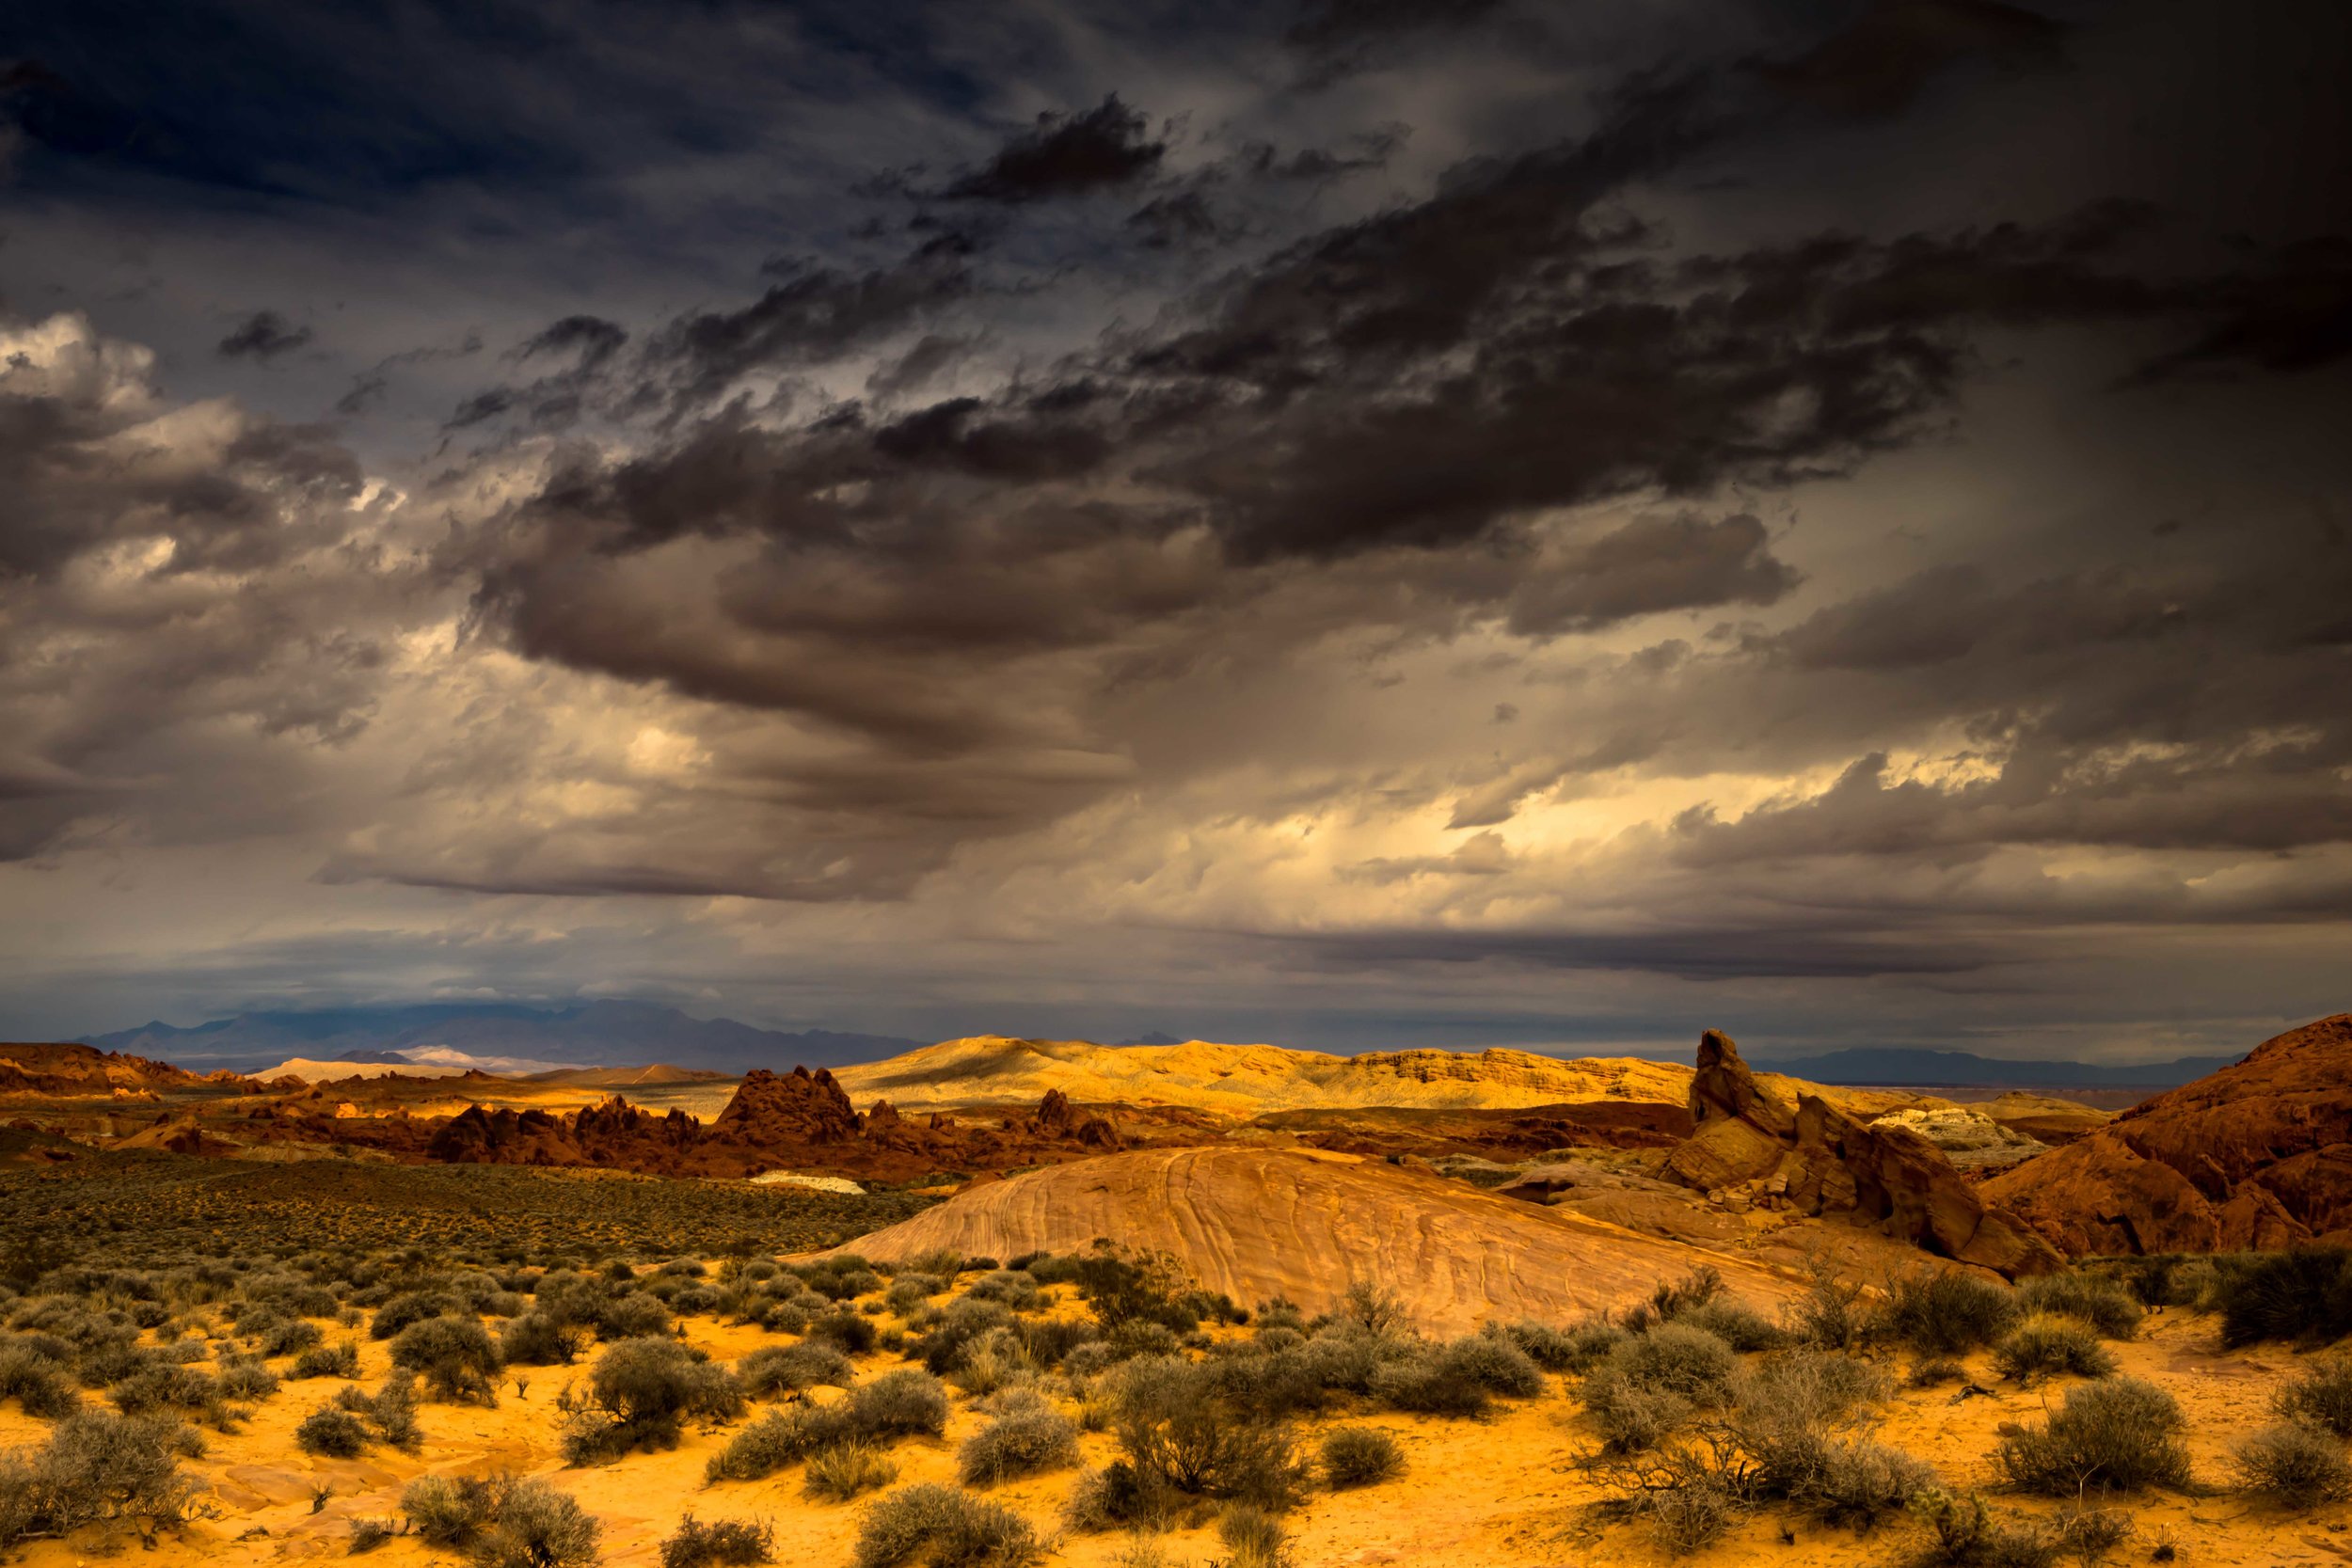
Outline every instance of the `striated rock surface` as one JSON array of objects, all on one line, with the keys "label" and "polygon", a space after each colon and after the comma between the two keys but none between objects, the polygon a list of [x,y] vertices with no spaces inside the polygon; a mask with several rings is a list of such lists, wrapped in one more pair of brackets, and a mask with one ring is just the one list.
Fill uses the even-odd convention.
[{"label": "striated rock surface", "polygon": [[2290,1245],[2315,1238],[2352,1242],[2352,1014],[2338,1014],[2272,1037],[2228,1069],[2142,1102],[2093,1133],[1984,1183],[1988,1197],[2010,1206],[2054,1245],[2070,1254],[2233,1250]]},{"label": "striated rock surface", "polygon": [[1231,1146],[1140,1150],[1063,1164],[978,1186],[897,1226],[856,1239],[850,1249],[870,1258],[902,1261],[943,1247],[1005,1259],[1033,1250],[1077,1251],[1102,1238],[1136,1251],[1165,1253],[1206,1287],[1248,1307],[1280,1294],[1312,1313],[1331,1308],[1358,1279],[1392,1291],[1422,1329],[1450,1335],[1524,1317],[1557,1323],[1642,1299],[1660,1281],[1711,1263],[1740,1294],[1766,1311],[1798,1291],[1793,1275],[1729,1255],[1632,1232],[1571,1212],[1540,1208],[1409,1167],[1329,1152]]},{"label": "striated rock surface", "polygon": [[1702,1037],[1689,1101],[1694,1133],[1667,1156],[1663,1171],[1682,1185],[1721,1196],[1739,1208],[1786,1209],[1805,1215],[1840,1215],[1931,1252],[2013,1276],[2050,1271],[2061,1261],[2050,1244],[2021,1220],[1986,1201],[1930,1139],[1897,1120],[1864,1120],[1818,1093],[1801,1092],[1793,1108],[1757,1082],[1728,1036],[1710,1030]]}]

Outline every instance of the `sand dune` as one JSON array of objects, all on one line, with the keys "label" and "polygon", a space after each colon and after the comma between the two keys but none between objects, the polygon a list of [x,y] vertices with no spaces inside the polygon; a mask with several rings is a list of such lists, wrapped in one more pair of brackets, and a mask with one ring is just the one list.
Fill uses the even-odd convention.
[{"label": "sand dune", "polygon": [[1797,1291],[1791,1276],[1736,1257],[1641,1234],[1567,1211],[1545,1209],[1406,1167],[1320,1151],[1223,1146],[1172,1150],[1140,1150],[1056,1166],[973,1188],[935,1209],[856,1241],[849,1251],[898,1261],[944,1248],[1004,1259],[1033,1250],[1072,1251],[1105,1237],[1129,1249],[1168,1254],[1184,1272],[1247,1306],[1284,1295],[1311,1313],[1334,1307],[1355,1279],[1396,1293],[1417,1323],[1429,1332],[1458,1333],[1523,1317],[1557,1323],[1641,1299],[1661,1280],[1712,1262],[1740,1293],[1766,1309]]}]

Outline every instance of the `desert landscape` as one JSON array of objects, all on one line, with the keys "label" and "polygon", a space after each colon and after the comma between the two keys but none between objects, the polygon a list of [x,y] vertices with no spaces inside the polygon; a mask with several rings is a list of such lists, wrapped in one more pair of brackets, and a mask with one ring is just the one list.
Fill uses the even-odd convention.
[{"label": "desert landscape", "polygon": [[1640,1563],[1670,1560],[1943,1565],[2327,1560],[2352,1515],[2351,1250],[2338,1173],[2352,1169],[2352,1014],[2267,1040],[2230,1069],[2117,1114],[2030,1093],[1953,1101],[1760,1074],[1711,1030],[1690,1065],[1422,1052],[1344,1060],[1269,1048],[961,1039],[855,1069],[743,1074],[705,1115],[634,1101],[713,1080],[669,1070],[532,1078],[202,1074],[80,1046],[7,1047],[0,1196],[0,1549],[31,1565],[139,1548],[168,1561],[468,1560],[493,1568],[612,1563],[1074,1564]]}]

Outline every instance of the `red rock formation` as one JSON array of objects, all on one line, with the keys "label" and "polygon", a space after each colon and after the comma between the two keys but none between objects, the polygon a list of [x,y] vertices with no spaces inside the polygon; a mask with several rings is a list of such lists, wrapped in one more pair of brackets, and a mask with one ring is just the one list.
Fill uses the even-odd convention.
[{"label": "red rock formation", "polygon": [[230,1093],[258,1092],[261,1085],[240,1075],[224,1071],[199,1075],[163,1062],[72,1043],[0,1043],[0,1092],[35,1094],[64,1097],[114,1096],[119,1092],[220,1090]]},{"label": "red rock formation", "polygon": [[2022,1164],[1983,1185],[1988,1197],[2011,1207],[2053,1244],[2070,1254],[2230,1250],[2290,1245],[2315,1237],[2352,1243],[2352,1014],[2338,1014],[2271,1038],[2228,1069],[2145,1101],[2091,1135]]},{"label": "red rock formation", "polygon": [[1802,1094],[1794,1110],[1765,1093],[1727,1036],[1709,1030],[1702,1038],[1689,1101],[1695,1131],[1666,1159],[1666,1174],[1687,1186],[1812,1214],[1840,1214],[1937,1254],[2015,1276],[2052,1271],[2061,1261],[2048,1243],[2018,1218],[1988,1203],[1931,1143],[1904,1127],[1876,1127],[1848,1117],[1816,1095]]}]

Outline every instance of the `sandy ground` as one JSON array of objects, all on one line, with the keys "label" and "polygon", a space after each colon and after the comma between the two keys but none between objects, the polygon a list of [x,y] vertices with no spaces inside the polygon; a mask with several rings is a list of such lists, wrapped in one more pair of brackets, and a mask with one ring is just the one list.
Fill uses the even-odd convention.
[{"label": "sandy ground", "polygon": [[[797,1466],[760,1482],[703,1486],[703,1466],[728,1431],[691,1431],[679,1448],[589,1470],[564,1469],[555,1449],[557,1393],[582,1369],[518,1369],[526,1392],[507,1382],[496,1410],[429,1403],[421,1412],[425,1443],[414,1456],[381,1448],[360,1461],[304,1456],[290,1438],[294,1425],[342,1385],[330,1380],[287,1384],[235,1434],[206,1433],[210,1452],[195,1465],[221,1513],[137,1558],[164,1568],[185,1564],[260,1564],[343,1556],[354,1517],[396,1517],[400,1488],[424,1472],[544,1474],[603,1521],[607,1563],[650,1566],[681,1515],[765,1518],[775,1526],[780,1564],[848,1564],[865,1501],[820,1505],[803,1500]],[[1411,1467],[1402,1480],[1345,1494],[1318,1493],[1291,1518],[1298,1568],[1343,1564],[1477,1564],[1496,1568],[1659,1563],[1665,1560],[1639,1529],[1592,1519],[1596,1489],[1574,1470],[1574,1456],[1591,1446],[1567,1384],[1555,1379],[1553,1391],[1476,1422],[1368,1412],[1316,1424],[1376,1425],[1399,1436]],[[2139,1340],[2117,1347],[2126,1372],[2156,1381],[2183,1402],[2200,1479],[2222,1483],[2230,1441],[2265,1422],[2270,1392],[2298,1359],[2283,1347],[2220,1354],[2211,1320],[2176,1312],[2151,1317]],[[2144,1562],[2156,1540],[2169,1538],[2189,1565],[2352,1562],[2352,1506],[2286,1518],[2219,1492],[2196,1498],[2155,1493],[2124,1501],[2140,1529],[2112,1561]],[[2003,1423],[2033,1420],[2063,1393],[2064,1381],[2030,1391],[1994,1383],[1979,1357],[1974,1370],[1993,1395],[1956,1400],[1950,1388],[1898,1395],[1878,1435],[1929,1462],[1956,1488],[1994,1484],[1990,1456]],[[1695,1560],[1797,1564],[1898,1563],[1917,1546],[1917,1527],[1899,1523],[1867,1537],[1768,1514]],[[1052,1541],[1052,1562],[1109,1565],[1129,1546],[1124,1537],[1061,1534],[1056,1519],[1073,1475],[1064,1471],[996,1488],[990,1496],[1029,1516]],[[959,1396],[945,1440],[905,1442],[893,1450],[902,1482],[954,1480],[954,1448],[985,1419]],[[759,1330],[690,1320],[689,1338],[723,1359],[783,1338]],[[1210,1528],[1157,1538],[1168,1564],[1207,1564],[1226,1555]],[[103,1554],[102,1541],[33,1543],[22,1552],[28,1568],[61,1568]],[[48,1426],[0,1402],[0,1447],[40,1441]],[[451,1560],[408,1537],[380,1547],[368,1560],[389,1566]],[[369,1385],[386,1372],[385,1345],[361,1340]],[[1089,1464],[1112,1457],[1111,1439],[1092,1433],[1083,1440]],[[862,1357],[861,1376],[890,1369],[896,1356]],[[2036,1511],[2047,1505],[2000,1498],[2000,1505]]]}]

